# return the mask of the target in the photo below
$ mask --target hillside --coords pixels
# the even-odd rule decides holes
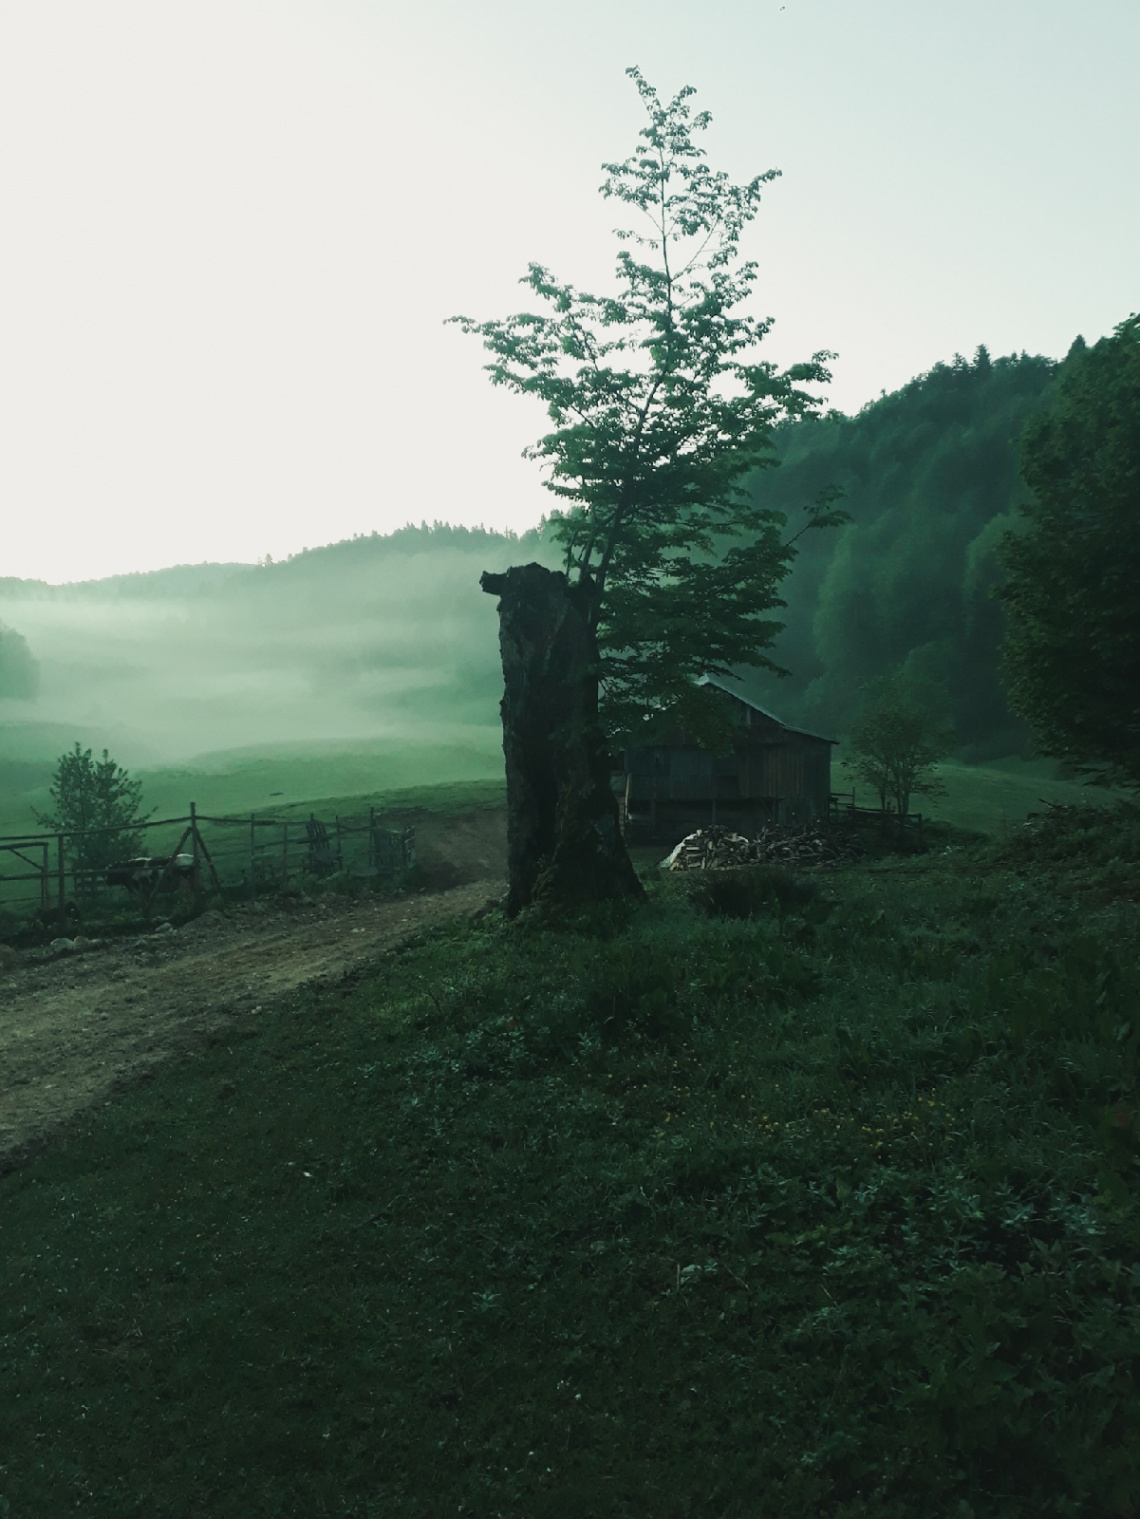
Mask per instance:
[[[494,601],[478,587],[481,571],[550,552],[538,539],[426,526],[307,551],[279,564],[187,567],[57,588],[33,582],[0,582],[0,619],[23,638],[38,666],[39,692],[0,698],[0,760],[49,760],[74,741],[110,749],[126,765],[180,764],[212,751],[294,744],[462,743],[464,731],[498,724],[499,670]]]
[[[500,679],[494,601],[479,591],[480,573],[535,558],[556,566],[558,551],[538,529],[521,537],[436,524],[308,549],[280,563],[184,566],[66,586],[0,579],[0,613],[9,666],[0,665],[0,764],[46,764],[77,738],[133,766],[186,765],[207,752],[303,744],[418,752],[440,746],[487,751],[487,734],[497,726]],[[998,572],[993,549],[1021,501],[1016,439],[1028,416],[1047,402],[1057,365],[1025,354],[993,360],[981,349],[973,361],[942,364],[856,414],[795,423],[779,433],[780,466],[747,482],[760,501],[788,515],[790,534],[799,531],[802,508],[828,486],[841,487],[852,520],[842,529],[805,534],[784,589],[786,627],[774,651],[790,678],[745,677],[749,691],[788,720],[842,736],[864,680],[899,664],[943,686],[965,760],[1032,753],[1028,734],[1008,713],[998,677],[1001,611],[989,593]],[[0,791],[12,791],[14,775],[0,774]]]
[[[751,680],[755,694],[792,720],[837,734],[846,732],[861,683],[898,665],[944,687],[962,750],[971,759],[1031,751],[1027,733],[1008,711],[997,673],[1002,611],[989,592],[999,572],[993,551],[1003,532],[1016,526],[1018,504],[1027,493],[1019,478],[1017,438],[1028,417],[1047,403],[1057,367],[1051,360],[1022,354],[994,360],[981,348],[974,360],[942,364],[850,417],[839,415],[798,423],[780,433],[780,467],[754,476],[749,487],[764,504],[787,513],[791,531],[798,530],[802,509],[828,487],[841,487],[852,521],[839,531],[804,534],[796,563],[784,587],[786,628],[774,653],[792,677]]]

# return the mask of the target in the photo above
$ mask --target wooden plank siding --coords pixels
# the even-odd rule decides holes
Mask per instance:
[[[623,799],[628,831],[633,838],[677,839],[697,827],[716,821],[749,834],[769,824],[801,824],[829,816],[831,747],[835,741],[786,726],[771,713],[711,680],[730,698],[737,720],[732,754],[719,756],[701,748],[680,729],[667,734],[654,745],[627,749],[614,782]]]

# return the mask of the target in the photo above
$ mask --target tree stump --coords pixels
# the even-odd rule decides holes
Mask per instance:
[[[483,591],[499,597],[500,641],[505,690],[501,705],[507,788],[509,888],[507,914],[512,917],[532,904],[554,911],[575,910],[603,900],[644,895],[620,834],[617,800],[610,786],[608,751],[598,721],[598,658],[589,587],[570,585],[566,575],[535,563],[480,577]]]

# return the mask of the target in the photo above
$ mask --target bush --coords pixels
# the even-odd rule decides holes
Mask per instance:
[[[699,910],[714,918],[747,919],[774,913],[782,919],[788,913],[800,911],[808,904],[818,902],[820,895],[818,883],[797,878],[786,867],[762,866],[700,873],[695,875],[689,890],[690,899]]]

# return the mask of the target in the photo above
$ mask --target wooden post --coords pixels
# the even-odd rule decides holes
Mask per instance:
[[[41,846],[42,854],[41,883],[41,910],[45,916],[50,902],[50,860],[48,843],[44,842]]]
[[[192,885],[194,898],[196,906],[200,903],[202,895],[200,880],[199,839],[196,812],[196,802],[190,801],[190,837],[193,861]]]
[[[64,836],[61,832],[57,837],[58,904],[60,928],[61,935],[66,919],[65,913],[66,905],[65,870],[64,857]]]

